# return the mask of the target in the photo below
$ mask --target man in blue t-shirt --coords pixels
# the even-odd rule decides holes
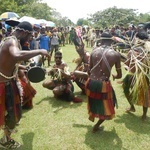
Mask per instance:
[[[39,43],[40,49],[46,49],[48,52],[49,54],[50,50],[50,44],[51,46],[50,42],[51,43],[50,41],[50,37],[46,35],[45,30],[46,32],[46,27],[44,26],[42,26],[40,36],[35,40],[39,40]],[[42,63],[44,67],[44,62],[45,58],[43,56],[42,59]],[[48,58],[48,66],[50,66],[50,58]]]

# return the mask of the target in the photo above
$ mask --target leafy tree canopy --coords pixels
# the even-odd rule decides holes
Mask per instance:
[[[129,23],[137,25],[138,23],[143,22],[148,22],[150,19],[150,14],[140,14],[136,11],[138,10],[132,9],[126,9],[114,7],[110,8],[109,8],[102,11],[97,11],[97,12],[93,14],[88,18],[89,22],[91,22],[94,27],[104,28],[109,27],[116,25],[120,25],[127,26]],[[78,21],[80,21],[79,19]]]
[[[59,26],[73,26],[74,24],[70,19],[66,17],[62,17],[61,14],[54,9],[48,6],[47,3],[43,3],[42,0],[0,0],[0,14],[2,14],[4,12],[9,12],[7,11],[16,12],[20,17],[25,16],[30,16],[39,19],[43,19],[55,22],[56,25]],[[95,27],[103,28],[108,27],[115,25],[122,25],[126,26],[130,23],[137,24],[141,22],[146,22],[150,21],[150,14],[146,14],[138,13],[137,10],[131,9],[126,9],[114,7],[110,8],[109,8],[102,11],[97,11],[96,13],[92,14],[91,13],[87,19],[80,18],[78,19],[77,24],[78,26],[89,25]]]

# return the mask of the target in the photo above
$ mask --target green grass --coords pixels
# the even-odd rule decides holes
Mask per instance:
[[[38,92],[33,100],[34,104],[34,108],[31,110],[23,110],[23,116],[20,122],[20,126],[17,126],[18,132],[12,135],[15,140],[19,141],[23,145],[20,150],[142,150],[148,150],[150,146],[150,118],[148,117],[147,121],[143,123],[141,120],[142,111],[142,107],[136,106],[136,113],[132,114],[125,113],[125,109],[129,106],[127,101],[124,95],[120,84],[115,81],[111,81],[116,92],[119,107],[116,111],[116,117],[112,120],[103,122],[104,131],[99,131],[94,134],[91,132],[92,126],[96,123],[97,118],[94,123],[88,120],[87,107],[87,97],[79,95],[80,89],[74,83],[75,89],[75,93],[78,97],[83,98],[83,103],[70,103],[55,99],[53,96],[52,91],[42,88],[42,82],[36,84],[31,83]],[[62,47],[63,53],[63,57],[65,61],[70,66],[70,71],[74,71],[75,65],[71,61],[78,56],[73,45],[67,45],[64,47]],[[50,80],[50,77],[46,76],[46,80]],[[115,73],[115,70],[112,71]],[[123,72],[125,74],[124,69]],[[91,51],[90,49],[87,50]]]

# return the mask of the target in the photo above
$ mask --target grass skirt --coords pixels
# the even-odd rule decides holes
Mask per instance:
[[[141,80],[142,80],[141,82],[143,83],[143,87],[142,88],[141,84],[137,84],[140,82],[136,82],[136,79],[133,74],[127,74],[123,80],[123,88],[125,95],[127,95],[132,104],[134,104],[146,107],[150,107],[150,88],[149,83],[147,78],[143,76]]]
[[[88,97],[88,112],[91,119],[92,117],[94,121],[94,118],[98,118],[103,120],[107,120],[111,119],[115,116],[114,103],[113,98],[115,98],[114,95],[112,86],[110,82],[111,81],[99,81],[88,79],[85,86],[86,90],[86,94]]]

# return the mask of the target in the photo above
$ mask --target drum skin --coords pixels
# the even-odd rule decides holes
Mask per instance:
[[[45,69],[38,66],[34,66],[36,67],[32,67],[28,70],[27,74],[28,78],[31,82],[36,83],[40,82],[45,79],[45,75],[46,71],[44,70]]]

